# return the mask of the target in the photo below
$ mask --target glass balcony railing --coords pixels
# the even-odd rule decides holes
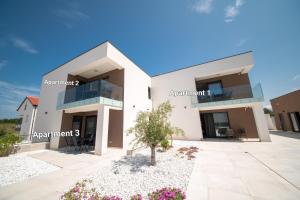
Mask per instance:
[[[258,84],[253,87],[250,86],[252,85],[241,85],[230,87],[226,87],[216,91],[205,91],[200,94],[192,96],[191,103],[192,103],[192,107],[201,107],[217,105],[225,105],[243,103],[257,102],[264,101],[264,98],[262,89],[260,84]]]
[[[58,94],[57,106],[57,110],[68,108],[84,105],[88,105],[94,103],[102,103],[121,107],[123,98],[123,89],[116,85],[104,80],[97,80],[92,82],[91,82],[78,86],[63,91]]]

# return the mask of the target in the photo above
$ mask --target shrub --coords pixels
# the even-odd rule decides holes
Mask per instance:
[[[91,199],[96,200],[102,200],[99,193],[94,190],[96,189],[93,189],[89,190],[85,188],[88,180],[84,180],[80,182],[77,182],[75,186],[61,196],[61,199],[64,200],[79,200],[77,199],[83,200],[87,200]]]
[[[137,195],[133,195],[130,199],[131,200],[142,200],[142,195],[140,194],[135,194]]]
[[[148,194],[149,200],[182,200],[186,199],[185,191],[184,193],[181,189],[175,188],[164,188],[157,190],[154,192]]]
[[[0,145],[0,156],[7,156],[11,153],[14,153],[15,149],[16,150],[14,146],[15,144],[21,141],[21,140],[20,136],[14,133],[4,133],[3,129],[2,131],[1,129]]]
[[[163,149],[163,151],[165,151],[169,149],[171,147],[169,141],[166,139],[162,141],[161,142],[160,144]]]
[[[86,188],[86,184],[87,182],[91,182],[91,180],[84,179],[83,181],[79,182],[77,182],[75,186],[68,191],[63,194],[60,199],[63,200],[121,200],[123,199],[117,196],[105,196],[101,197],[100,193],[97,192],[94,188],[90,189],[88,189]]]
[[[121,200],[123,199],[117,196],[105,196],[100,200]]]

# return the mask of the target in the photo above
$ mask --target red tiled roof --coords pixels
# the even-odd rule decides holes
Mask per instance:
[[[38,106],[39,102],[39,97],[29,96],[27,96],[27,97],[31,103],[32,105],[37,106]]]

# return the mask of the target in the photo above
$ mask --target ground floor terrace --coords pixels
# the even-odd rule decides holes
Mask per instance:
[[[241,140],[256,141],[270,141],[268,130],[265,122],[263,110],[260,104],[251,104],[247,105],[233,105],[223,106],[203,107],[198,110],[199,113],[202,132],[203,139],[212,138],[237,139]]]
[[[246,108],[239,108],[225,109],[213,110],[201,111],[199,112],[201,121],[201,125],[203,133],[203,138],[230,138],[253,139],[259,139],[257,128],[252,108]]]
[[[98,155],[101,155],[107,152],[107,148],[111,147],[123,149],[123,110],[103,105],[97,105],[97,109],[92,107],[89,109],[74,109],[64,110],[62,115],[61,128],[61,132],[67,132],[72,130],[74,136],[60,136],[58,140],[57,148],[64,151],[76,152],[89,151],[93,152]]]

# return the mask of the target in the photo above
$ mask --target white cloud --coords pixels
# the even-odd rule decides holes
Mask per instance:
[[[236,45],[238,47],[242,46],[249,40],[245,38],[243,38],[239,40]]]
[[[37,95],[39,92],[39,88],[35,86],[27,86],[15,85],[8,82],[2,81],[0,81],[0,96],[5,98],[0,100],[14,100],[22,98],[26,97],[24,96]]]
[[[60,22],[66,26],[68,28],[73,28],[75,24],[81,21],[85,21],[91,18],[90,17],[90,16],[79,9],[79,7],[77,4],[73,3],[68,5],[67,8],[62,9],[58,9],[54,11],[55,15],[60,18]]]
[[[35,86],[28,86],[11,84],[11,83],[3,81],[0,81],[0,109],[1,107],[0,118],[2,118],[15,117],[17,113],[16,114],[16,109],[17,109],[19,105],[26,96],[38,96],[39,94],[39,88]]]
[[[212,10],[212,4],[213,0],[199,0],[197,1],[196,1],[192,7],[193,10],[202,14],[209,14]]]
[[[238,7],[242,6],[245,2],[244,0],[243,0],[236,0],[236,5],[235,3],[236,7]]]
[[[225,8],[225,18],[233,19],[239,12],[237,7],[233,6],[229,6]]]
[[[0,70],[7,65],[8,61],[6,60],[0,60]]]
[[[11,40],[12,41],[14,46],[18,48],[23,50],[23,51],[33,54],[35,54],[39,52],[27,41],[21,38],[17,37],[12,37]]]
[[[300,74],[298,74],[294,76],[293,79],[294,81],[300,78]]]
[[[235,4],[234,5],[230,5],[225,8],[225,17],[224,21],[228,23],[232,22],[232,20],[233,22],[235,18],[240,12],[240,8],[243,4],[244,6],[245,1],[243,0],[236,0]]]

